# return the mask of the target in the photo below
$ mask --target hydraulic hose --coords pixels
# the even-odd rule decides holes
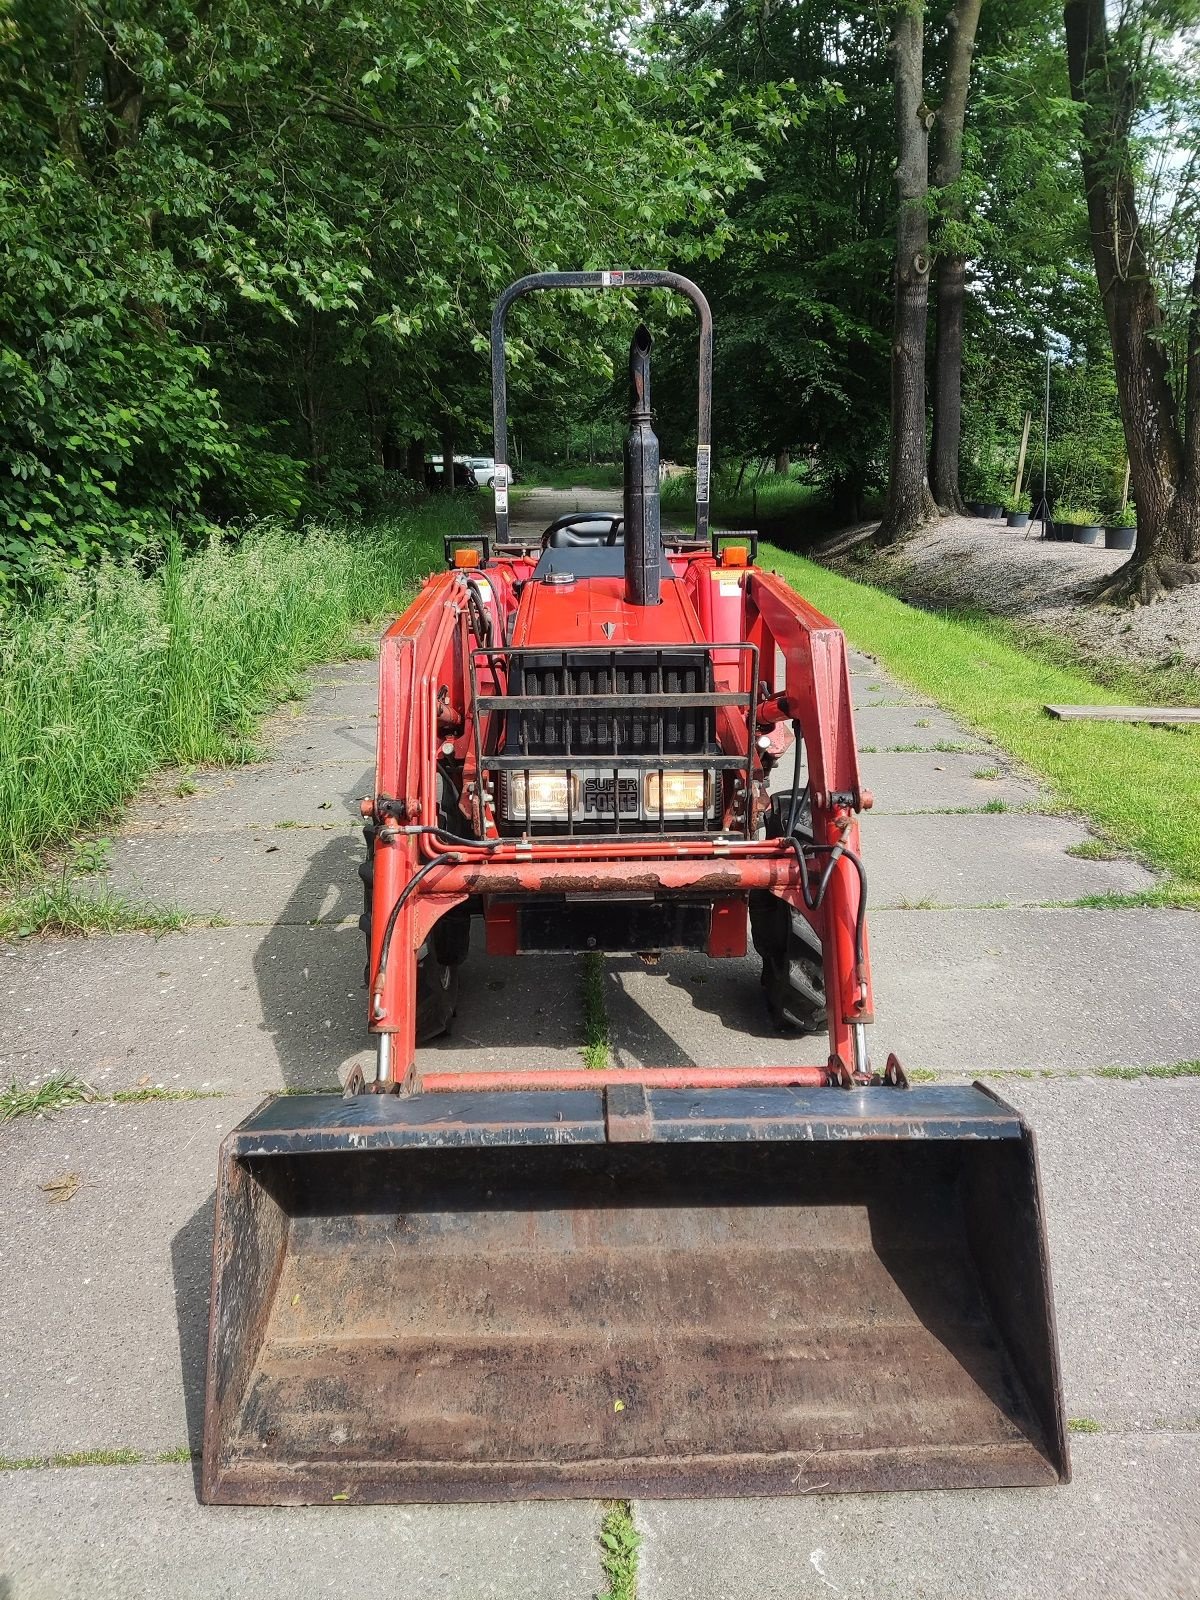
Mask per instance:
[[[390,947],[399,913],[422,880],[433,870],[440,865],[462,864],[463,856],[447,854],[433,859],[422,864],[401,890],[390,911],[381,943],[379,964],[371,993],[371,1011],[373,1019],[377,1020],[380,1015]]]

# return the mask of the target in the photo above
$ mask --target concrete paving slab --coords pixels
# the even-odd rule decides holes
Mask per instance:
[[[233,924],[302,924],[314,921],[358,920],[364,900],[357,870],[365,855],[361,830],[349,824],[342,828],[259,828],[188,836],[185,842],[174,832],[124,834],[113,842],[108,871],[100,878],[80,882],[85,892],[94,882],[139,902],[167,906]]]
[[[297,714],[312,718],[367,723],[378,718],[378,690],[374,675],[349,682],[320,682],[309,679],[302,697],[296,704]]]
[[[220,1139],[258,1103],[246,1095],[206,1101],[75,1107],[47,1117],[27,1117],[0,1129],[0,1193],[5,1222],[0,1253],[0,1454],[10,1458],[126,1447],[145,1452],[200,1448],[213,1196]],[[56,1203],[39,1187],[73,1172],[81,1183],[71,1200]]]
[[[597,1533],[603,1509],[593,1502],[310,1509],[208,1508],[197,1505],[188,1466],[0,1473],[0,1594],[8,1600],[235,1600],[403,1600],[591,1600],[602,1584]]]
[[[170,1088],[206,1088],[258,1093],[280,1088],[309,1089],[338,1086],[353,1065],[373,1060],[366,1038],[362,935],[355,925],[204,930],[158,936],[131,934],[88,940],[29,941],[0,953],[0,1073],[28,1082],[59,1072],[74,1074],[103,1092],[130,1086],[145,1076]]]
[[[417,1071],[521,1070],[580,1067],[584,1036],[583,1005],[583,959],[565,955],[490,957],[483,951],[483,928],[477,920],[472,929],[471,952],[459,975],[457,1010],[450,1033],[417,1049]]]
[[[638,1592],[642,1600],[828,1600],[833,1593],[882,1600],[1091,1600],[1163,1600],[1200,1594],[1200,1560],[1194,1512],[1200,1490],[1200,1437],[1195,1434],[1080,1439],[1075,1440],[1073,1484],[1056,1489],[685,1502],[636,1502],[634,1519],[643,1536]]]
[[[336,721],[303,716],[273,725],[262,737],[269,759],[294,767],[332,761],[358,761],[365,765],[375,760],[378,725],[377,721],[359,722]]]
[[[994,800],[1012,807],[1035,803],[1040,792],[1035,784],[1001,768],[991,755],[937,752],[933,753],[889,753],[863,754],[859,761],[863,784],[873,793],[875,813],[916,812],[964,808],[981,809]],[[975,772],[995,769],[1000,773],[996,778],[977,778]]]
[[[870,747],[879,752],[890,752],[895,746],[918,747],[923,750],[934,750],[939,743],[948,743],[970,747],[981,752],[987,752],[989,746],[946,713],[934,707],[914,703],[910,705],[879,705],[868,703],[855,709],[854,720],[859,748]]]
[[[967,1073],[999,1067],[1084,1069],[1101,1065],[1146,1065],[1200,1059],[1200,941],[1194,912],[1161,910],[1012,910],[990,911],[878,911],[871,920],[878,1040],[911,1065]]]
[[[1200,942],[1194,913],[1162,911],[1012,910],[875,911],[869,920],[877,1020],[872,1041],[876,1052],[895,1050],[906,1065],[966,1074],[997,1068],[1077,1070],[1103,1065],[1146,1065],[1200,1059],[1200,1018],[1193,997],[1200,992]],[[687,954],[666,956],[654,969],[616,958],[607,965],[607,996],[616,1054],[622,1065],[750,1065],[824,1060],[825,1036],[807,1040],[775,1033],[762,1002],[757,959],[724,962]]]
[[[356,1064],[371,1069],[375,1056],[367,1034],[363,936],[354,923],[207,929],[157,937],[135,934],[92,940],[30,941],[0,949],[0,1079],[30,1082],[67,1072],[105,1092],[134,1085],[145,1076],[169,1088],[203,1088],[260,1093],[285,1088],[304,1090],[337,1088]],[[470,957],[460,976],[458,1008],[451,1033],[418,1051],[418,1066],[440,1069],[577,1066],[583,1038],[580,967],[574,957],[489,958],[482,949],[482,928],[476,927]]]
[[[1200,1324],[1200,1264],[1194,1244],[1200,1233],[1200,1080],[1136,1081],[988,1079],[989,1085],[1025,1115],[1036,1135],[1042,1172],[1068,1417],[1097,1420],[1106,1429],[1200,1428],[1200,1353],[1187,1331]]]
[[[195,792],[180,796],[172,792],[147,792],[130,808],[127,818],[127,832],[166,832],[176,834],[225,832],[286,822],[311,826],[360,820],[359,800],[374,789],[374,758],[322,763],[296,762],[289,767],[281,762],[198,772],[189,781]]]
[[[929,901],[944,906],[992,904],[1033,905],[1110,892],[1133,892],[1153,885],[1155,876],[1133,860],[1097,861],[1069,856],[1067,849],[1089,839],[1088,831],[1070,819],[1013,812],[946,816],[868,813],[862,818],[865,859],[870,876],[870,905],[875,908],[903,906]]]

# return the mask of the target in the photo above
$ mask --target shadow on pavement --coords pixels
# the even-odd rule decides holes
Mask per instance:
[[[362,909],[362,885],[348,859],[345,835],[335,833],[310,861],[276,923],[266,933],[254,955],[254,970],[265,1028],[273,1038],[285,1086],[290,1090],[340,1089],[346,1066],[368,1048],[364,970],[364,937],[356,922]],[[322,906],[322,920],[316,924],[306,921],[314,904]]]
[[[172,1239],[171,1250],[181,1369],[184,1393],[188,1446],[192,1453],[193,1481],[199,1495],[204,1406],[205,1370],[209,1309],[211,1258],[215,1202],[215,1190]]]

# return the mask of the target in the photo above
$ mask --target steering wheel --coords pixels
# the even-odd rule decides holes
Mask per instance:
[[[541,538],[541,548],[560,548],[603,544],[611,548],[619,543],[618,535],[623,529],[623,514],[603,511],[569,513],[559,517],[546,529]],[[567,534],[566,538],[556,538],[560,534]],[[600,525],[608,523],[607,531]]]

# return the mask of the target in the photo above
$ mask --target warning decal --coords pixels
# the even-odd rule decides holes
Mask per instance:
[[[696,473],[696,498],[697,504],[706,504],[709,498],[711,449],[711,445],[700,445],[697,450]]]

